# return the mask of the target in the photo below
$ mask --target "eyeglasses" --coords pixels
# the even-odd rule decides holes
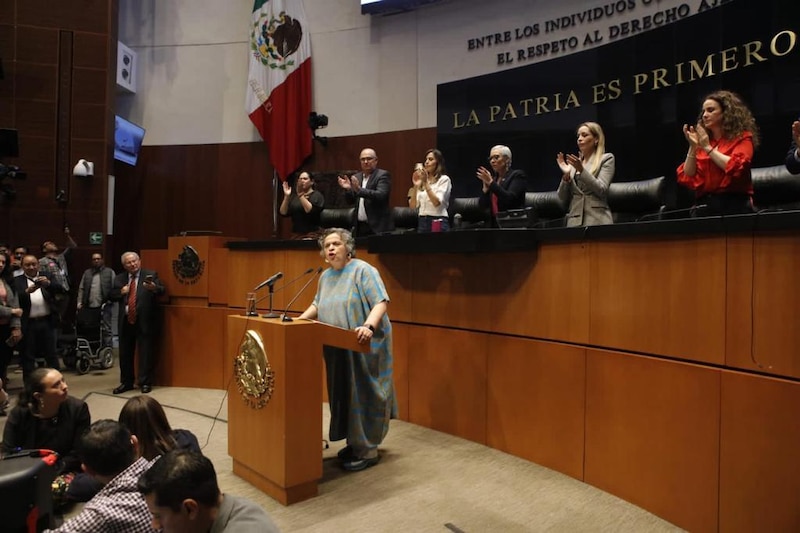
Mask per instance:
[[[364,157],[359,159],[361,160],[359,161],[364,162],[369,162],[375,159],[375,157]]]
[[[488,160],[491,161],[495,161],[500,159],[504,156],[495,154],[496,155],[491,155]]]

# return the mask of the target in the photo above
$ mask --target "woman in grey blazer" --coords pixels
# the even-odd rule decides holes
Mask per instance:
[[[558,189],[558,196],[564,205],[568,205],[567,226],[582,226],[606,224],[612,224],[613,220],[607,201],[608,188],[615,174],[615,160],[613,154],[605,152],[605,137],[601,126],[594,122],[583,122],[577,129],[577,137],[578,155],[557,153],[557,162],[563,176]]]

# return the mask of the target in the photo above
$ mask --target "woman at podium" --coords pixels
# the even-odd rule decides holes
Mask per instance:
[[[387,312],[389,298],[383,282],[377,269],[365,262],[355,258],[355,242],[350,232],[340,228],[328,228],[319,239],[321,254],[330,267],[321,276],[313,303],[301,314],[300,318],[313,319],[354,331],[359,343],[370,343],[370,353],[360,353],[326,346],[324,351],[331,416],[329,438],[333,441],[346,439],[347,444],[338,454],[343,470],[358,471],[377,464],[380,459],[378,448],[388,432],[390,418],[397,417],[397,403],[393,387],[392,331]]]

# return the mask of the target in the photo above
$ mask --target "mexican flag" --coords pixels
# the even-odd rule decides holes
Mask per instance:
[[[255,0],[253,8],[249,44],[249,77],[246,95],[246,110],[251,120],[268,146],[270,161],[282,180],[301,166],[312,150],[312,133],[307,123],[311,107],[311,63],[310,34],[308,30],[302,0]]]

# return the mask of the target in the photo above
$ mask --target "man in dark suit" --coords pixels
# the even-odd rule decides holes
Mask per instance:
[[[137,346],[139,355],[138,380],[141,393],[149,393],[152,389],[154,362],[153,343],[158,331],[158,296],[164,293],[165,289],[156,272],[152,270],[142,269],[140,258],[136,252],[125,252],[120,259],[126,272],[119,274],[115,277],[109,297],[110,300],[119,302],[118,324],[121,384],[112,391],[115,395],[134,389],[134,356]]]
[[[792,131],[793,143],[786,157],[785,164],[788,171],[792,174],[800,174],[800,120],[792,123]]]
[[[21,318],[22,340],[19,350],[21,355],[24,379],[35,369],[37,358],[44,358],[49,368],[60,369],[56,348],[56,328],[59,320],[56,308],[56,296],[64,293],[63,288],[49,272],[40,271],[40,261],[33,255],[24,255],[21,264],[24,274],[14,278],[14,285],[23,313]]]
[[[391,189],[391,177],[388,171],[377,168],[378,160],[376,152],[370,148],[366,148],[361,151],[360,157],[361,171],[350,177],[340,175],[338,179],[339,185],[345,190],[348,197],[356,197],[356,207],[355,211],[356,219],[354,223],[356,236],[360,236],[389,232],[394,229],[389,205]]]

